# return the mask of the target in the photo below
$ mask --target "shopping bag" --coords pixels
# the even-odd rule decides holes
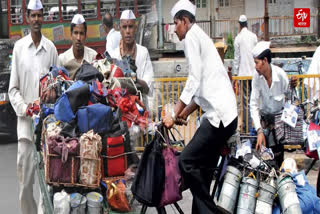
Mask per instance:
[[[129,212],[131,209],[125,193],[126,187],[124,181],[125,180],[120,179],[118,180],[112,181],[108,180],[106,181],[107,187],[107,192],[106,197],[107,195],[107,200],[108,204],[112,210],[123,212]]]
[[[139,202],[151,207],[155,207],[159,205],[164,187],[165,177],[165,164],[164,159],[162,153],[162,144],[164,143],[164,139],[161,137],[160,133],[156,132],[154,139],[148,144],[146,146],[141,158],[135,178],[131,188],[132,192],[134,196]]]

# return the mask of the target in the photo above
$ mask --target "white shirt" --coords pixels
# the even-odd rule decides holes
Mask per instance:
[[[115,31],[114,28],[112,28],[107,35],[106,40],[106,51],[111,55],[113,51],[115,51],[116,48],[119,47],[120,42],[121,38],[122,38],[120,33],[119,31]]]
[[[185,39],[185,53],[189,68],[189,72],[187,80],[179,100],[188,105],[192,99],[205,111],[204,117],[206,117],[213,126],[218,128],[221,120],[225,128],[237,117],[237,111],[236,98],[232,88],[232,86],[219,54],[212,41],[209,37],[196,23],[191,28],[187,33]]]
[[[152,84],[154,74],[153,69],[148,50],[143,46],[136,44],[137,50],[136,56],[135,63],[137,67],[136,74],[137,72],[137,78],[145,81],[149,87],[149,91],[148,96],[152,96],[153,90],[153,82]],[[122,58],[120,53],[120,49],[118,46],[113,53],[112,51],[111,57],[117,59],[121,60]]]
[[[283,108],[285,101],[285,93],[287,92],[288,88],[289,81],[287,75],[283,69],[275,65],[271,64],[272,74],[272,81],[270,89],[264,76],[257,73],[253,75],[252,85],[252,89],[250,103],[250,108],[251,116],[255,127],[257,131],[261,127],[260,120],[260,115],[273,114],[278,113]]]
[[[12,66],[9,88],[9,95],[10,101],[18,117],[17,132],[19,140],[23,138],[31,140],[33,135],[32,136],[31,128],[32,122],[30,118],[26,116],[26,111],[28,104],[32,103],[39,98],[39,85],[41,76],[47,73],[52,65],[57,65],[58,61],[58,56],[56,48],[52,42],[42,35],[39,46],[36,48],[31,37],[31,33],[16,42],[13,49]]]
[[[314,54],[310,65],[308,70],[307,74],[320,74],[320,45],[316,50]],[[318,98],[319,98],[319,80],[316,78],[315,77],[316,81],[314,81],[314,78],[305,78],[304,83],[305,84],[310,86],[311,88],[310,92],[313,93],[313,88],[315,85],[315,94],[312,96]]]
[[[255,46],[257,43],[257,36],[246,28],[245,26],[236,37],[234,43],[234,59],[233,63],[234,69],[234,74],[238,75],[239,76],[252,76],[255,72],[255,66],[254,59],[252,55],[252,51]]]
[[[59,55],[59,59],[61,66],[63,66],[68,70],[70,78],[73,79],[74,79],[76,72],[81,66],[85,60],[87,63],[91,63],[95,58],[97,54],[98,53],[94,50],[88,47],[84,46],[84,53],[83,58],[81,63],[78,62],[75,58],[73,51],[73,46],[71,46],[71,48]]]

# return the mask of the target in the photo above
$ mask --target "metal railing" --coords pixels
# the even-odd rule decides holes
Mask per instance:
[[[306,28],[295,28],[293,22],[293,16],[274,16],[269,18],[269,37],[280,36],[305,35],[310,35],[317,34],[318,24],[317,16],[311,14],[310,19],[310,27]],[[238,20],[216,20],[214,24],[215,27],[214,32],[214,36],[217,37],[221,36],[225,36],[231,32],[234,38],[237,34],[239,29],[239,25]],[[259,18],[248,18],[248,29],[255,33],[259,37],[263,36],[264,21],[263,16]]]
[[[295,28],[293,22],[293,16],[271,16],[269,19],[269,37],[283,36],[304,35],[316,35],[318,28],[318,20],[316,15],[310,15],[310,27],[306,28]],[[216,21],[208,20],[198,21],[196,22],[206,33],[212,37],[226,37],[230,32],[234,38],[238,34],[239,28],[239,24],[238,20],[214,20]],[[260,38],[263,36],[264,20],[263,16],[256,18],[248,18],[248,29],[253,32]],[[174,35],[174,23],[164,23],[163,26],[164,38],[165,42],[172,42]]]
[[[151,120],[158,123],[161,119],[161,110],[169,111],[174,105],[179,98],[183,90],[187,77],[177,77],[175,78],[156,78],[154,81],[154,94],[152,102],[150,102],[150,110]],[[238,107],[238,128],[241,134],[246,134],[249,132],[248,127],[248,123],[250,115],[249,105],[250,100],[248,99],[243,103],[241,98],[243,93],[243,84],[245,85],[248,91],[249,84],[251,83],[252,77],[246,76],[236,76],[238,77],[233,77],[233,81],[236,81],[238,86],[235,91]],[[307,99],[312,99],[314,95],[317,95],[320,101],[320,93],[317,93],[316,88],[320,86],[320,74],[316,75],[288,75],[289,77],[294,76],[298,78],[298,84],[296,88],[300,94],[304,94],[301,96],[300,103]],[[198,117],[202,115],[201,110],[196,111],[191,115],[187,126],[177,126],[177,128],[181,134],[186,144],[190,141],[194,134],[196,130],[197,126],[197,121]],[[144,140],[143,136],[142,136],[137,150],[142,150],[145,143],[149,142],[149,139]],[[246,125],[246,130],[242,129],[242,117],[245,117]],[[243,105],[247,105],[247,111],[243,113]],[[179,140],[180,136],[176,133],[175,135]],[[309,111],[309,107],[307,105],[307,111]]]

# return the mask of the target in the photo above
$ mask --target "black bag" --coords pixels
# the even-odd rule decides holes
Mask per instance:
[[[103,74],[98,71],[94,66],[90,64],[85,63],[81,65],[81,66],[77,71],[75,75],[75,80],[81,80],[89,84],[90,83],[95,80],[97,79],[101,82],[102,82],[104,78]]]
[[[159,133],[156,133],[155,137],[150,143],[146,145],[145,149],[138,167],[137,172],[132,185],[131,190],[135,198],[141,203],[146,205],[150,207],[157,207],[160,202],[164,188],[165,174],[165,164],[164,159],[162,153],[162,144],[164,141]]]

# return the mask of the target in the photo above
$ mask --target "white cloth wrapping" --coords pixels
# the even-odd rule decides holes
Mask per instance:
[[[270,89],[266,80],[263,75],[260,75],[257,73],[253,75],[252,85],[252,89],[250,103],[250,110],[252,119],[254,123],[255,129],[257,130],[261,128],[260,119],[261,114],[274,114],[280,112],[284,105],[285,101],[285,93],[288,89],[289,81],[287,75],[283,69],[277,66],[271,64],[272,74],[272,81]]]
[[[117,47],[118,49],[120,42],[121,38],[122,38],[120,33],[119,31],[115,31],[115,30],[113,27],[109,32],[106,38],[106,50],[111,56],[113,51],[114,52]]]
[[[246,28],[245,26],[236,37],[234,43],[234,62],[233,60],[234,74],[235,74],[239,76],[251,76],[256,72],[254,60],[252,53],[253,48],[254,48],[257,43],[257,36]]]
[[[221,120],[225,128],[237,117],[237,110],[236,99],[227,72],[217,51],[211,39],[196,23],[191,28],[187,33],[185,39],[185,53],[188,63],[189,69],[189,73],[186,84],[180,97],[180,100],[186,104],[189,104],[192,99],[205,111],[204,117],[206,117],[213,126],[218,128]]]

